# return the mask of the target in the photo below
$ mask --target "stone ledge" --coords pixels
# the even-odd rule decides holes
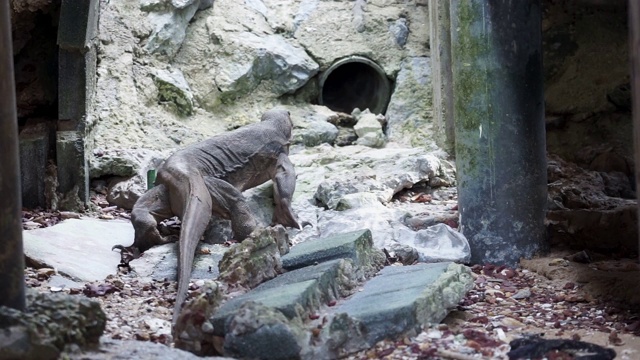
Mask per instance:
[[[425,263],[407,266],[390,266],[383,269],[353,296],[348,298],[360,284],[368,279],[363,268],[377,271],[377,253],[383,253],[373,247],[370,230],[360,230],[298,244],[281,260],[290,268],[297,268],[261,284],[248,292],[219,305],[219,301],[208,301],[206,296],[194,299],[187,307],[188,316],[196,320],[193,327],[184,326],[185,331],[180,331],[178,347],[194,351],[201,355],[209,355],[211,349],[242,358],[276,358],[336,358],[371,347],[379,340],[413,334],[422,327],[441,321],[451,309],[456,306],[473,284],[469,268],[455,263]],[[289,344],[284,355],[283,344]],[[202,319],[207,319],[206,324],[199,325]]]
[[[324,238],[311,240],[298,244],[291,248],[290,252],[282,257],[283,268],[289,270],[293,270],[331,260],[343,258],[352,260],[359,271],[358,276],[361,280],[371,277],[374,273],[384,266],[385,256],[381,251],[373,247],[373,243],[371,231],[367,229],[363,229],[341,234],[334,235]]]
[[[228,319],[233,316],[242,305],[248,301],[255,301],[265,306],[276,309],[282,313],[289,319],[298,318],[303,319],[326,303],[342,296],[351,288],[355,287],[355,281],[346,276],[339,276],[347,273],[345,267],[350,268],[352,263],[348,260],[339,259],[317,265],[304,268],[287,273],[264,283],[247,293],[226,302],[219,308],[211,319],[215,335],[223,336],[227,330],[225,325]]]

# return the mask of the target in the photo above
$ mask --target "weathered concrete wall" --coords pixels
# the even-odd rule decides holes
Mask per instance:
[[[631,109],[629,47],[627,1],[622,0],[606,1],[587,0],[565,1],[544,0],[543,39],[545,74],[545,98],[548,154],[557,154],[569,164],[552,155],[549,159],[549,209],[547,220],[550,226],[550,238],[553,244],[562,244],[578,249],[588,249],[605,252],[632,253],[637,250],[637,238],[636,197],[633,177],[634,171]]]
[[[549,152],[557,154],[584,167],[596,170],[613,170],[622,171],[629,175],[633,166],[631,134],[628,35],[626,0],[607,1],[591,0],[558,1],[543,0],[543,24],[542,25],[545,77],[545,103],[547,118],[547,148]],[[434,123],[436,128],[444,128],[453,121],[449,108],[451,95],[447,93],[450,72],[447,46],[449,41],[445,28],[449,20],[446,15],[447,2],[431,0],[432,51],[434,72]],[[603,167],[606,162],[611,164]]]
[[[589,169],[609,171],[622,171],[629,175],[633,165],[631,128],[629,78],[630,68],[626,1],[595,1],[589,0],[567,1],[556,1],[544,0],[543,37],[545,75],[545,101],[547,117],[547,135],[548,151]],[[600,156],[608,157],[608,161],[596,160]]]
[[[58,98],[58,48],[56,43],[60,1],[44,0],[14,0],[10,2],[15,82],[16,88],[16,101],[19,130],[22,200],[25,207],[32,208],[39,207],[44,208],[50,206],[45,196],[45,168],[49,159],[53,157],[54,134],[57,120]]]
[[[41,117],[47,117],[55,119],[57,115],[57,53],[56,38],[60,1],[48,0],[12,0],[11,5],[11,18],[17,107],[19,120],[23,123],[26,118]]]

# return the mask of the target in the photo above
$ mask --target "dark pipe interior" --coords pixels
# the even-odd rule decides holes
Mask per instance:
[[[363,110],[368,108],[373,113],[384,113],[388,103],[390,95],[390,85],[388,79],[381,69],[376,69],[372,65],[359,61],[353,61],[340,64],[327,70],[327,73],[320,85],[321,89],[320,103],[335,111],[350,113],[356,108]]]

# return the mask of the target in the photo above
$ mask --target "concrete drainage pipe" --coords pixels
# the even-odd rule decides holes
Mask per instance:
[[[367,108],[374,114],[384,114],[388,105],[391,94],[391,84],[384,70],[372,60],[359,56],[351,56],[339,60],[334,63],[321,75],[319,83],[320,90],[319,103],[335,111],[350,113],[356,108],[363,110]]]

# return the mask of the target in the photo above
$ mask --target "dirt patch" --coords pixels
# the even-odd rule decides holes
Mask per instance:
[[[570,282],[575,284],[588,299],[614,303],[623,308],[637,308],[640,303],[640,292],[638,288],[640,281],[640,266],[635,259],[610,259],[591,253],[590,258],[596,258],[586,264],[569,260],[575,257],[582,257],[585,252],[557,251],[550,256],[521,261],[522,267],[545,277],[552,286],[559,286]]]
[[[612,349],[617,353],[616,359],[640,359],[640,317],[637,311],[637,277],[640,273],[636,261],[628,259],[610,259],[602,258],[587,264],[570,260],[583,260],[568,251],[554,251],[548,256],[522,261],[521,267],[514,269],[495,265],[474,266],[475,285],[458,307],[445,318],[442,323],[430,327],[419,334],[395,341],[382,341],[373,348],[354,355],[349,359],[507,359],[511,341],[532,336],[538,336],[543,339],[564,339],[563,343],[581,341]],[[568,352],[547,353],[546,358],[561,359],[574,359]]]

